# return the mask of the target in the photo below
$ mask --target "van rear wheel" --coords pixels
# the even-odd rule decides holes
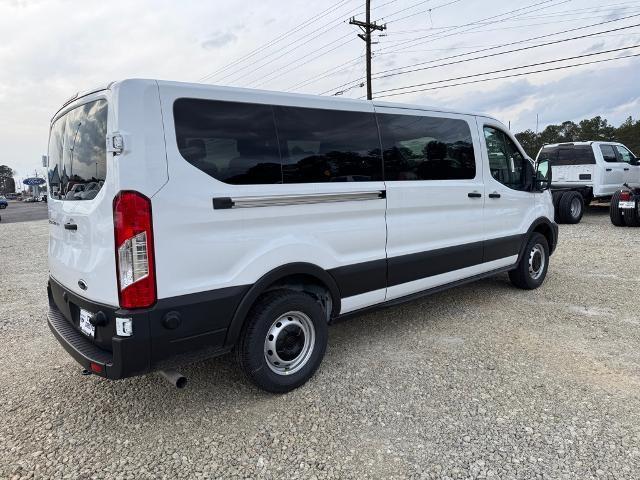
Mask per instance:
[[[302,292],[287,290],[277,290],[263,295],[251,309],[237,349],[237,354],[240,365],[247,377],[260,388],[273,393],[284,393],[299,387],[312,377],[323,359],[328,339],[328,329],[326,316],[321,306],[309,295]]]
[[[545,280],[548,268],[549,260],[549,248],[547,240],[542,234],[536,232],[531,235],[528,241],[523,254],[519,262],[514,270],[509,271],[509,277],[512,284],[519,288],[529,290],[538,288]]]

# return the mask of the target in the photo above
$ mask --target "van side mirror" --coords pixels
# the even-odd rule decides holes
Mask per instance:
[[[541,192],[550,189],[552,180],[552,170],[548,159],[545,159],[538,161],[535,171],[534,184],[534,191],[539,191]]]
[[[640,165],[640,159],[637,157],[632,157],[630,161],[630,165],[635,166],[636,166]]]

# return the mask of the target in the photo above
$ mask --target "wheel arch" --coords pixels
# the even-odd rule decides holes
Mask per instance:
[[[518,258],[518,263],[523,255],[527,244],[532,234],[537,233],[544,235],[547,240],[549,247],[549,253],[552,254],[555,250],[558,241],[557,226],[546,217],[539,217],[532,223],[524,237],[520,250]]]
[[[323,268],[311,263],[299,262],[283,265],[267,273],[251,286],[238,305],[233,316],[228,329],[225,342],[225,346],[232,346],[237,342],[250,309],[259,297],[266,292],[281,287],[286,287],[299,290],[304,290],[296,287],[302,285],[325,289],[331,300],[331,311],[328,318],[334,318],[339,314],[341,307],[341,298],[338,286],[333,277]],[[313,292],[313,288],[305,290]]]

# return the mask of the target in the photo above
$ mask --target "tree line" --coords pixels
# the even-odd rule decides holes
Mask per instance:
[[[640,120],[635,120],[630,116],[617,128],[610,124],[600,116],[589,119],[585,119],[577,123],[570,121],[565,121],[558,125],[549,125],[541,132],[537,133],[529,129],[515,135],[518,140],[529,156],[535,159],[542,145],[548,144],[581,141],[615,141],[626,145],[635,155],[640,156]]]

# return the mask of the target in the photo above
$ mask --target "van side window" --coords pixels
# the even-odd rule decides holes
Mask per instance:
[[[621,161],[626,163],[630,163],[634,157],[629,150],[624,147],[620,146],[615,146],[616,149],[620,157]]]
[[[492,127],[484,126],[484,132],[490,170],[492,176],[495,180],[512,189],[517,190],[526,190],[525,164],[526,160],[509,137],[502,131]]]
[[[282,157],[283,182],[288,183],[382,181],[382,162],[380,156],[380,145],[374,113],[279,106],[274,106],[276,122]]]
[[[272,107],[267,105],[183,98],[175,101],[173,109],[178,149],[183,157],[191,164],[205,173],[221,181],[231,184],[273,184],[282,182],[281,164]]]
[[[613,146],[611,145],[600,145],[600,149],[602,153],[603,157],[605,161],[611,163],[616,162],[618,161],[616,153]]]
[[[463,120],[412,115],[378,114],[378,118],[384,154],[385,180],[449,180],[472,179],[476,177],[476,166],[472,139],[468,123]]]

